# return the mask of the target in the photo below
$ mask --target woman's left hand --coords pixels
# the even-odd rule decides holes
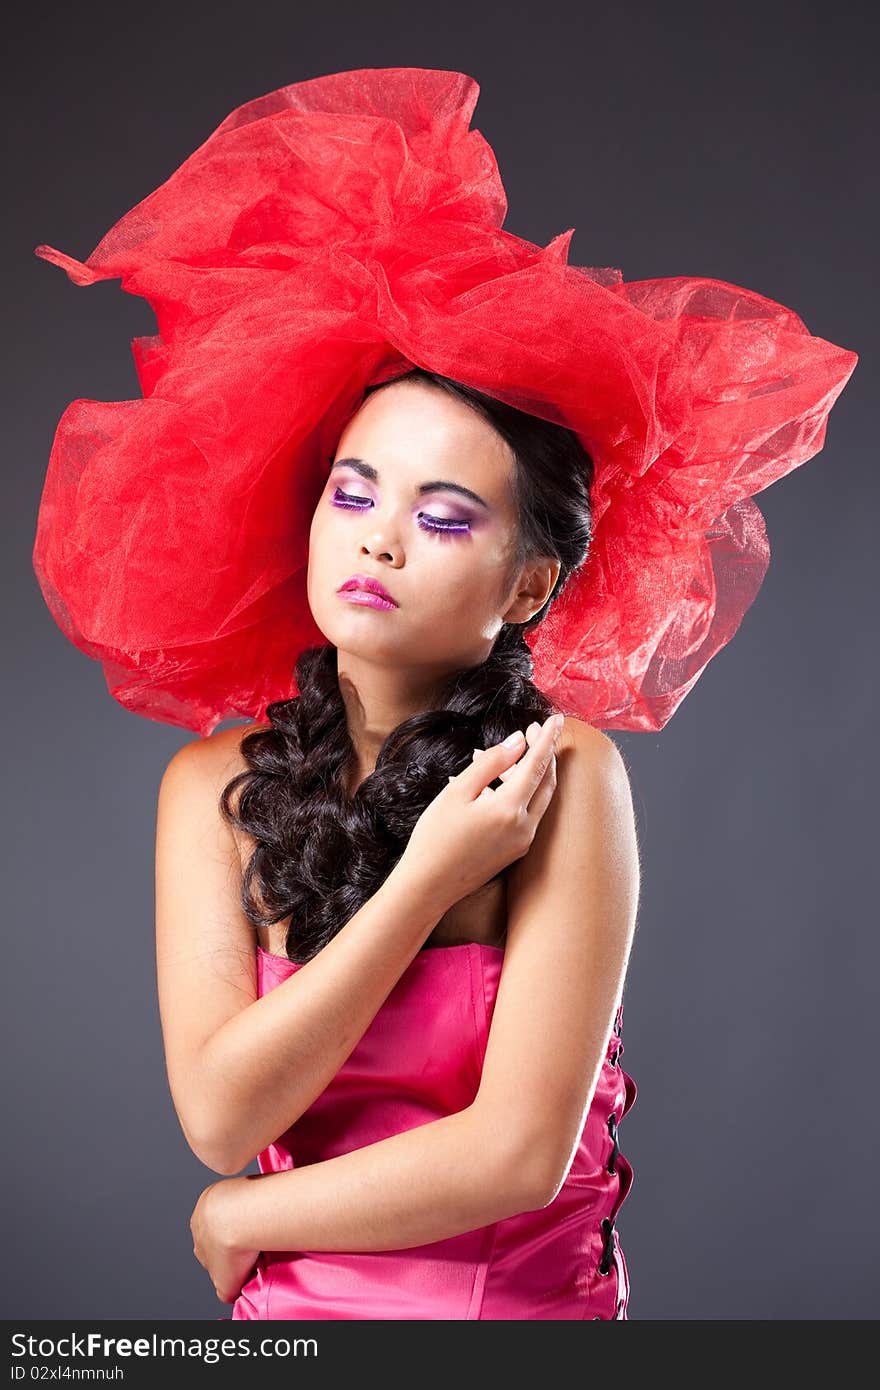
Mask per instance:
[[[203,1190],[193,1211],[190,1222],[194,1255],[207,1271],[220,1301],[226,1303],[234,1303],[252,1272],[260,1254],[259,1250],[244,1249],[235,1244],[233,1214],[236,1201],[241,1201],[243,1193],[242,1184],[249,1181],[247,1176],[225,1179],[211,1184]]]

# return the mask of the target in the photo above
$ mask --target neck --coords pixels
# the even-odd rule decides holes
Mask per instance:
[[[389,734],[404,720],[435,706],[443,679],[448,672],[430,668],[400,670],[337,651],[337,675],[354,752],[353,781],[351,790],[373,770],[380,748]]]

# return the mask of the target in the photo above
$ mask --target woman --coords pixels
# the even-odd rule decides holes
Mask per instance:
[[[157,840],[157,959],[169,1084],[192,1150],[218,1174],[192,1212],[193,1249],[235,1317],[626,1318],[628,1283],[615,1220],[633,1178],[616,1134],[636,1087],[620,1066],[623,987],[638,907],[638,852],[626,768],[606,729],[662,730],[755,599],[770,560],[766,530],[752,496],[820,451],[830,409],[857,364],[856,354],[810,334],[794,311],[748,289],[699,276],[625,282],[620,270],[568,265],[569,230],[539,248],[501,229],[507,202],[492,149],[469,123],[480,88],[465,73],[403,68],[338,72],[278,89],[235,109],[178,169],[111,229],[84,263],[43,244],[35,249],[82,286],[115,276],[154,306],[160,331],[133,344],[142,400],[72,402],[57,425],[32,560],[49,609],[68,638],[103,666],[112,696],[129,710],[197,732],[162,777]],[[376,604],[362,588],[378,581],[390,597]],[[250,727],[214,732],[233,715]],[[566,715],[557,743],[548,715]],[[261,1176],[240,1173],[257,1156]]]
[[[623,1258],[614,1272],[606,1226],[621,1199],[621,1177],[606,1167],[615,1147],[608,1121],[622,1083],[614,1031],[637,906],[638,856],[626,772],[608,736],[570,717],[560,742],[544,699],[528,678],[522,628],[542,619],[586,551],[590,527],[587,459],[580,487],[553,485],[580,448],[568,432],[418,371],[373,391],[345,429],[311,522],[308,575],[309,606],[329,645],[303,654],[298,672],[299,697],[271,708],[272,732],[230,730],[182,747],[162,778],[157,843],[157,960],[169,1079],[181,1124],[195,1153],[216,1172],[235,1174],[258,1154],[265,1178],[235,1178],[207,1187],[193,1215],[194,1249],[234,1317],[624,1317]],[[238,897],[247,854],[269,889],[272,910],[244,915]],[[244,799],[236,832],[220,818],[216,795],[231,771],[248,768],[233,779]],[[382,585],[392,600],[378,606],[342,586],[356,573]],[[470,1001],[474,973],[491,1015],[491,1031]],[[425,1044],[431,1038],[443,1052],[426,1071]]]

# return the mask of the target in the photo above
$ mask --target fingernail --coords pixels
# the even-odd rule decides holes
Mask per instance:
[[[521,731],[517,730],[504,739],[502,746],[509,747],[515,746],[520,741],[523,736]]]
[[[472,751],[472,758],[480,754],[485,750],[478,748],[474,748]]]
[[[528,727],[527,732],[528,736],[531,738],[540,732],[540,727],[537,721],[533,721]]]
[[[559,734],[563,728],[564,720],[564,715],[561,713],[557,713],[551,717],[551,727],[554,733]]]

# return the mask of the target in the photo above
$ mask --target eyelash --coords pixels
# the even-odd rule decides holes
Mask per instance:
[[[420,529],[443,540],[451,539],[455,536],[470,532],[470,524],[465,521],[432,517],[426,513],[419,513],[419,521]],[[337,485],[331,499],[331,504],[343,509],[356,510],[364,510],[362,503],[369,504],[369,498],[357,498],[345,492]]]

